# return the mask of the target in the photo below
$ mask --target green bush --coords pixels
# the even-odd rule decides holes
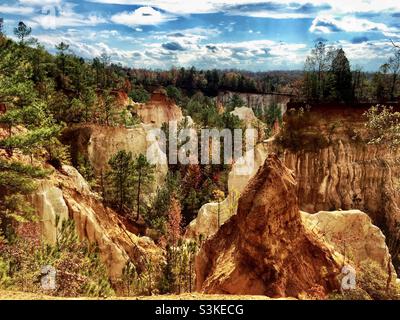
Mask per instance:
[[[129,96],[134,102],[141,103],[145,103],[149,101],[150,99],[150,95],[148,91],[142,87],[136,87],[138,88],[134,88],[129,94]]]
[[[168,97],[174,100],[177,105],[181,105],[184,99],[182,92],[180,89],[174,86],[171,85],[166,88],[166,92]]]

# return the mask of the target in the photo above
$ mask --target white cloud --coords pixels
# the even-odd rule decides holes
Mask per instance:
[[[59,6],[47,6],[43,7],[41,13],[38,14],[32,17],[30,23],[34,26],[39,26],[45,29],[54,29],[64,27],[94,26],[102,23],[106,23],[108,21],[104,18],[93,14],[85,15],[77,13],[74,11],[75,5],[70,3],[66,3]]]
[[[94,0],[87,0],[87,1],[100,3],[117,4],[140,5],[154,7],[175,14],[209,13],[218,11],[218,9],[222,4],[226,5],[227,1],[223,1],[223,3],[218,3],[218,1],[207,0],[199,1],[194,1],[188,0],[184,1],[176,0],[163,0],[165,1],[157,0]]]
[[[6,5],[0,5],[0,13],[3,14],[7,14],[24,15],[28,15],[33,13],[34,11],[35,10],[31,7],[14,6]]]
[[[23,5],[34,6],[40,6],[40,7],[52,5],[56,6],[61,4],[62,2],[62,0],[19,0],[19,3]]]
[[[167,46],[162,46],[154,43],[146,45],[145,56],[152,59],[150,66],[162,68],[167,68],[176,65],[188,67],[194,65],[197,67],[206,69],[215,68],[234,68],[258,70],[273,69],[289,69],[295,67],[301,68],[308,53],[307,45],[301,44],[291,44],[267,40],[257,40],[252,41],[217,43],[211,43],[201,44],[197,43],[185,44],[184,50],[177,50],[172,46],[169,51]]]
[[[83,43],[81,36],[75,36],[72,34],[67,35],[55,34],[43,34],[36,36],[40,43],[44,44],[47,48],[52,49],[61,42],[68,44],[73,52],[78,55],[87,58],[92,58],[100,56],[104,52],[111,56],[113,61],[122,60],[128,61],[130,59],[134,56],[134,51],[129,51],[111,47],[107,44],[103,42],[99,42],[94,44],[88,43]]]
[[[165,0],[86,0],[92,2],[118,4],[145,5],[153,7],[176,14],[196,14],[222,12],[230,11],[228,9],[236,5],[263,4],[267,2],[271,4],[287,5],[289,9],[294,3],[302,5],[311,4],[316,5],[329,5],[332,9],[324,10],[332,14],[346,14],[358,12],[376,12],[397,10],[400,9],[400,2],[396,0],[354,0],[350,1],[346,0],[281,0],[280,1],[274,0],[270,1],[260,0],[207,0],[197,1]],[[236,15],[249,15],[248,11],[244,10],[242,11],[236,11]],[[266,11],[262,12],[257,15],[269,17],[271,12]]]
[[[176,19],[173,15],[165,14],[152,8],[153,7],[144,6],[146,7],[141,7],[131,12],[126,11],[112,16],[111,21],[118,24],[121,24],[133,27],[145,25],[156,25],[168,21]]]
[[[161,31],[151,32],[151,38],[158,41],[172,41],[177,42],[181,44],[196,44],[202,41],[218,36],[222,32],[218,29],[214,28],[210,28],[194,27],[196,28],[191,28],[175,30]]]
[[[262,18],[281,19],[295,19],[310,18],[311,16],[310,14],[298,13],[281,13],[273,11],[262,10],[260,11],[234,11],[229,14],[233,15],[237,15],[253,17],[258,18]]]
[[[310,32],[329,33],[338,31],[349,32],[364,32],[377,31],[385,33],[390,32],[394,32],[399,31],[395,28],[389,27],[383,23],[378,23],[363,19],[356,18],[351,16],[347,16],[342,18],[336,18],[332,16],[326,15],[324,16],[319,16],[314,19],[310,28]]]
[[[368,70],[376,70],[382,64],[387,61],[387,59],[393,55],[393,47],[390,41],[383,40],[381,41],[369,41],[355,44],[347,41],[339,41],[339,46],[343,48],[352,65],[362,65]]]
[[[288,43],[269,40],[260,40],[236,42],[227,42],[221,43],[190,40],[186,42],[178,38],[169,39],[182,44],[185,50],[167,50],[168,46],[163,47],[163,39],[159,38],[134,44],[128,49],[123,50],[108,43],[108,36],[122,37],[117,31],[104,32],[104,34],[89,34],[77,29],[71,29],[64,33],[39,35],[37,39],[47,47],[54,50],[55,45],[62,41],[69,44],[71,49],[78,55],[88,58],[92,58],[101,55],[104,51],[111,56],[114,63],[119,63],[132,67],[142,67],[167,69],[173,66],[182,66],[189,67],[194,65],[198,68],[208,69],[213,68],[232,68],[254,70],[301,69],[310,49],[303,43]],[[352,65],[362,65],[367,70],[376,70],[392,53],[392,47],[389,41],[369,41],[361,43],[352,43],[348,41],[339,41],[335,46],[343,48]],[[83,39],[90,40],[83,43]],[[105,36],[104,40],[98,38]],[[166,42],[169,36],[165,36]]]

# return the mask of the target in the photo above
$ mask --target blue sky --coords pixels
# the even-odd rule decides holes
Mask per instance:
[[[307,55],[317,39],[326,41],[327,45],[333,45],[344,49],[353,67],[361,67],[366,71],[376,70],[394,52],[389,40],[400,41],[400,0],[291,0],[285,1],[234,0],[88,0],[0,0],[0,17],[4,17],[6,33],[12,37],[12,28],[21,20],[33,28],[33,35],[51,52],[60,41],[68,43],[75,54],[88,58],[98,56],[104,52],[110,55],[113,61],[132,67],[144,67],[154,69],[168,69],[173,66],[194,66],[201,69],[222,68],[232,68],[256,71],[302,69]]]

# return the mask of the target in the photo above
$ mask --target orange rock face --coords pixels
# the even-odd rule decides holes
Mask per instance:
[[[161,90],[156,90],[152,95],[150,100],[146,103],[140,105],[137,112],[141,119],[143,123],[150,124],[154,124],[158,127],[161,127],[163,123],[167,123],[170,121],[179,121],[183,119],[182,111],[172,100],[167,97],[165,93]]]
[[[252,179],[243,193],[239,201],[238,213],[225,223],[213,237],[204,243],[196,261],[197,290],[208,293],[246,294],[265,295],[272,297],[297,297],[301,294],[306,294],[310,296],[314,294],[323,295],[338,287],[336,276],[340,273],[339,268],[328,249],[310,233],[306,231],[301,221],[296,192],[296,183],[291,171],[285,167],[275,155],[270,155],[258,172]]]

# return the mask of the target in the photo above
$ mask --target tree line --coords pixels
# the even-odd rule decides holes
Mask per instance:
[[[377,102],[382,103],[397,100],[399,92],[399,84],[398,80],[400,72],[400,50],[394,47],[392,56],[373,74],[364,72],[359,68],[352,69],[349,61],[343,49],[331,46],[327,46],[324,42],[318,42],[312,50],[305,63],[304,77],[300,85],[301,87],[299,99],[303,99],[309,102],[340,102],[344,103],[359,102]]]

